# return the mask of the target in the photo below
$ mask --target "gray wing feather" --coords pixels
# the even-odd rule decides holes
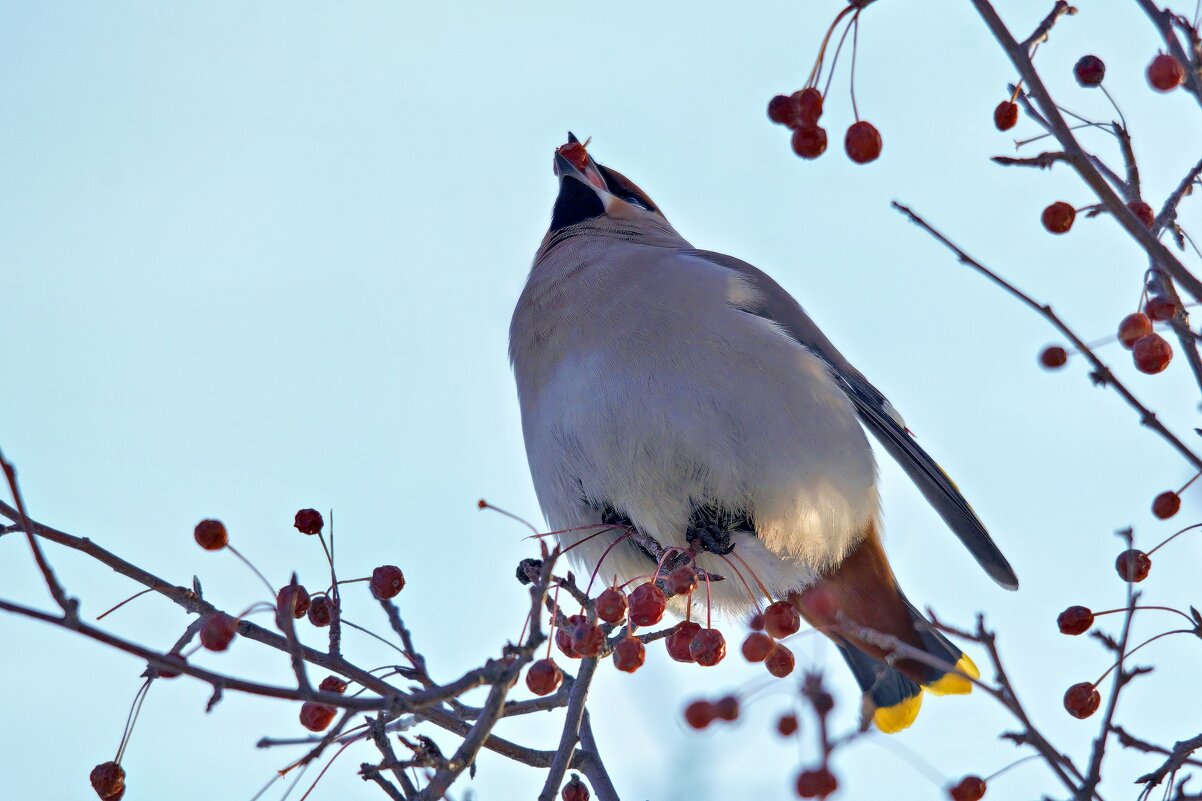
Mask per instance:
[[[911,436],[901,418],[882,393],[845,359],[793,298],[768,275],[751,265],[729,256],[702,250],[689,250],[683,254],[708,261],[738,273],[754,287],[761,297],[759,304],[748,311],[771,320],[826,363],[853,403],[861,420],[910,477],[927,500],[959,538],[982,567],[998,584],[1008,589],[1017,589],[1018,580],[1012,568],[966,500],[948,476]]]

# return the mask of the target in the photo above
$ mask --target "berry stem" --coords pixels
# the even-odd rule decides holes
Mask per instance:
[[[822,93],[824,97],[828,96],[838,58],[841,52],[842,48],[851,29],[850,22],[844,29],[832,59],[831,69],[828,73],[826,82]]]
[[[1131,611],[1165,611],[1172,612],[1182,617],[1191,623],[1194,623],[1193,619],[1179,609],[1163,606],[1152,606],[1134,606]],[[1128,608],[1117,608],[1093,613],[1094,617],[1121,612],[1127,612]]]
[[[1108,668],[1093,684],[1094,687],[1098,686],[1110,673],[1124,661],[1129,658],[1144,647],[1158,640],[1171,635],[1187,633],[1191,634],[1195,633],[1196,629],[1186,629],[1170,630],[1154,636],[1146,640],[1142,643],[1129,651],[1120,659]]]
[[[147,678],[135,694],[135,698],[131,706],[116,755],[113,761],[119,764],[123,757],[125,750],[137,721],[142,705],[150,687],[151,679]]]
[[[712,624],[711,615],[712,611],[711,594],[711,584],[708,571],[704,571],[704,575],[706,586],[706,603],[707,607],[706,614],[707,628],[712,628]]]
[[[523,518],[506,510],[491,504],[481,498],[478,502],[478,508],[481,510],[491,510],[522,524],[531,530],[535,536],[540,536],[538,529]]]
[[[301,797],[298,801],[305,801],[309,796],[334,762],[348,747],[362,738],[354,738],[341,746],[324,766],[308,789]],[[366,738],[366,733],[362,736]]]
[[[546,657],[551,658],[551,645],[554,638],[554,632],[556,624],[557,615],[551,612],[550,617]],[[561,585],[557,582],[553,599],[553,608],[557,614],[559,611],[558,599]],[[519,638],[519,643],[524,639],[525,627],[523,630],[523,637]],[[531,618],[528,615],[527,620]]]
[[[745,567],[756,583],[758,587],[763,594],[764,598],[772,603],[772,596],[758,576],[740,555],[732,551],[731,555],[741,564]]]
[[[154,588],[148,588],[125,599],[98,616],[96,617],[97,622],[124,605],[145,594],[153,591]]]
[[[1177,537],[1186,532],[1197,528],[1202,527],[1202,523],[1193,524],[1178,531],[1164,540],[1159,544],[1146,553],[1149,557]]]
[[[850,5],[839,12],[829,27],[822,41],[816,61],[808,78],[805,85],[806,87],[815,85],[818,77],[820,76],[826,49],[835,29],[841,20],[848,14],[856,10],[853,6]],[[831,69],[831,73],[834,70],[835,64],[833,59]]]
[[[619,544],[627,539],[632,535],[632,531],[627,531],[619,537],[605,549],[593,570],[584,594],[589,595],[596,577],[604,561],[612,550]]]
[[[1197,473],[1190,479],[1178,490],[1177,489],[1177,494],[1180,495],[1202,475],[1202,471]]]
[[[858,123],[860,120],[855,93],[855,72],[858,48],[858,30],[859,10],[853,16],[849,27],[853,27],[852,48],[852,55],[850,75],[850,94],[854,118]]]
[[[733,562],[725,555],[720,555],[723,561],[727,563],[738,578],[745,589],[757,612],[762,614],[763,610],[760,604],[759,598],[755,595],[743,574]]]
[[[983,779],[984,783],[987,785],[993,780],[1015,767],[1031,760],[1042,758],[1041,754],[1034,754],[1029,756],[1019,759],[1001,768]]]
[[[268,590],[269,596],[274,597],[276,593],[276,590],[260,571],[243,555],[231,544],[227,544],[226,549],[232,553],[250,569],[263,583]]]
[[[352,628],[362,632],[406,656],[407,658],[411,656],[406,651],[371,631],[348,620],[343,619],[344,623]]]

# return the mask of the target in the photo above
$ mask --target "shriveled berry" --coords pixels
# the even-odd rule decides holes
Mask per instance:
[[[594,601],[594,607],[598,617],[608,623],[615,624],[622,620],[626,615],[628,605],[626,595],[619,590],[611,587],[602,592]]]
[[[331,624],[335,610],[335,605],[332,599],[326,595],[320,595],[312,597],[307,614],[310,623],[317,627],[325,627]]]
[[[994,111],[993,116],[995,127],[1000,131],[1005,131],[1011,129],[1017,124],[1019,112],[1017,104],[1008,100],[1004,100],[997,105]]]
[[[565,656],[574,659],[581,658],[581,655],[575,651],[573,643],[573,634],[577,625],[583,623],[587,623],[587,617],[581,613],[567,618],[567,622],[556,631],[555,636],[555,641],[557,646]]]
[[[792,127],[796,126],[800,120],[800,109],[796,95],[776,95],[769,102],[767,111],[769,119],[775,123]]]
[[[1091,682],[1083,682],[1072,685],[1066,692],[1063,700],[1064,708],[1074,717],[1080,719],[1087,718],[1096,712],[1100,705],[1100,694]]]
[[[571,634],[573,651],[582,657],[589,658],[597,656],[605,642],[604,633],[598,624],[588,622],[587,618],[575,624]]]
[[[1085,55],[1078,60],[1074,67],[1074,74],[1079,85],[1086,88],[1098,87],[1102,82],[1106,71],[1104,62],[1095,55]]]
[[[645,646],[641,641],[635,638],[624,638],[615,646],[613,654],[613,661],[616,668],[621,671],[633,673],[645,663]]]
[[[378,599],[389,599],[395,597],[405,587],[405,577],[400,568],[394,565],[383,565],[374,569],[370,581],[370,587],[373,595]]]
[[[309,594],[303,586],[297,584],[295,588],[291,585],[286,585],[278,590],[276,604],[277,615],[290,614],[295,620],[305,617],[311,605],[311,599]]]
[[[695,661],[690,649],[692,642],[701,629],[700,625],[691,621],[682,621],[674,627],[672,632],[665,640],[667,650],[672,659],[679,662],[691,663]]]
[[[297,511],[294,518],[294,527],[301,533],[307,535],[313,535],[318,534],[322,531],[324,524],[324,520],[320,512],[314,509],[308,508]]]
[[[776,644],[772,637],[762,632],[752,632],[747,636],[742,645],[742,653],[747,662],[761,662],[765,660]]]
[[[799,118],[802,123],[816,124],[823,111],[823,97],[820,91],[815,87],[809,87],[793,94],[798,106]]]
[[[738,699],[733,694],[719,699],[714,704],[715,718],[729,722],[732,722],[738,718],[740,708]]]
[[[1039,360],[1042,366],[1048,369],[1057,369],[1064,366],[1067,361],[1067,352],[1063,347],[1057,346],[1048,346],[1040,354]]]
[[[334,675],[330,675],[323,679],[318,687],[322,691],[340,694],[344,694],[348,687],[348,682],[340,677]]]
[[[726,649],[725,639],[718,629],[708,628],[698,632],[689,647],[689,651],[694,661],[703,666],[708,667],[716,665],[725,657]]]
[[[1057,622],[1059,630],[1062,634],[1077,636],[1090,629],[1094,620],[1094,615],[1089,608],[1078,605],[1067,607],[1058,617]]]
[[[1180,510],[1181,504],[1180,496],[1176,492],[1170,491],[1165,491],[1156,496],[1152,504],[1152,511],[1155,517],[1159,519],[1167,519],[1173,516]]]
[[[205,519],[196,524],[194,531],[195,540],[204,550],[215,551],[224,548],[228,543],[228,531],[222,522],[214,519]]]
[[[1064,201],[1058,201],[1051,204],[1044,209],[1041,216],[1042,223],[1046,230],[1054,234],[1064,234],[1070,230],[1075,219],[1076,212],[1073,206]]]
[[[223,612],[217,612],[209,615],[200,629],[199,637],[203,646],[207,649],[213,651],[223,651],[227,649],[235,636],[237,628],[237,620]]]
[[[561,801],[589,801],[590,795],[588,788],[581,780],[578,774],[573,774],[569,782],[563,788],[561,792]]]
[[[552,658],[545,658],[534,662],[527,671],[526,682],[528,689],[537,696],[546,696],[556,691],[562,683],[563,674]]]
[[[845,150],[853,162],[860,164],[872,162],[880,156],[882,149],[882,140],[879,131],[870,123],[860,120],[850,126],[845,135]]]
[[[630,596],[628,616],[631,623],[637,626],[649,626],[657,624],[662,618],[667,604],[667,598],[663,591],[653,583],[648,582],[637,586]]]
[[[748,628],[753,631],[762,631],[764,628],[764,616],[760,613],[755,613],[748,619]]]
[[[838,782],[832,773],[827,768],[821,768],[814,770],[804,771],[799,775],[796,786],[796,792],[802,798],[825,798],[835,792],[838,787]]]
[[[800,629],[800,615],[793,605],[786,601],[778,601],[768,606],[764,613],[765,631],[773,638],[780,639],[795,633]]]
[[[794,130],[791,141],[791,145],[795,154],[806,159],[814,159],[820,156],[827,149],[827,135],[825,129],[815,124],[802,124]]]
[[[978,776],[971,775],[965,777],[948,791],[952,801],[980,801],[986,793],[986,782]]]
[[[1168,341],[1158,334],[1152,333],[1137,340],[1132,350],[1133,360],[1137,369],[1146,374],[1156,374],[1165,370],[1172,359],[1173,351]]]
[[[1155,322],[1163,322],[1171,320],[1177,313],[1178,309],[1178,305],[1175,301],[1168,297],[1159,295],[1154,295],[1148,299],[1145,305],[1145,312],[1150,319]]]
[[[769,673],[778,678],[783,678],[791,674],[795,667],[795,658],[791,650],[783,644],[777,643],[764,662]]]
[[[118,763],[110,761],[96,765],[92,770],[89,777],[92,787],[100,798],[106,801],[113,801],[122,795],[125,787],[125,773],[123,769]]]
[[[1118,328],[1117,337],[1123,347],[1129,350],[1133,348],[1136,342],[1141,338],[1153,332],[1153,325],[1151,319],[1146,315],[1140,312],[1135,312],[1124,317]]]
[[[1121,579],[1129,583],[1135,583],[1142,582],[1149,575],[1151,564],[1150,557],[1143,551],[1136,549],[1130,549],[1121,553],[1116,560],[1116,570]]]
[[[1132,201],[1127,204],[1128,209],[1149,229],[1153,227],[1155,223],[1155,214],[1150,205],[1142,201]]]
[[[668,574],[666,582],[668,588],[673,595],[688,595],[697,589],[698,581],[695,568],[687,566],[681,566]]]
[[[1154,58],[1147,69],[1147,78],[1150,85],[1155,89],[1162,92],[1168,92],[1185,82],[1185,70],[1175,57],[1169,54],[1161,53]]]
[[[797,732],[799,728],[799,723],[797,717],[792,714],[787,714],[780,717],[777,722],[776,727],[779,734],[783,736],[790,736]]]
[[[300,723],[307,729],[314,732],[324,731],[331,724],[336,712],[334,707],[316,702],[306,701],[302,705],[299,717]]]
[[[820,715],[826,715],[834,708],[834,700],[832,695],[824,690],[819,689],[808,693],[808,697],[816,712]]]
[[[691,727],[698,730],[703,729],[710,725],[716,717],[716,711],[713,704],[705,700],[696,700],[687,705],[684,711],[684,717],[687,724]]]

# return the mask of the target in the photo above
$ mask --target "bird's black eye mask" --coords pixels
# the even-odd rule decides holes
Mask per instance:
[[[565,176],[560,183],[560,190],[555,203],[550,228],[551,232],[603,215],[605,211],[604,203],[594,189],[572,176]]]
[[[605,182],[610,193],[619,198],[652,212],[660,213],[659,207],[636,185],[622,174],[595,162],[598,170]]]

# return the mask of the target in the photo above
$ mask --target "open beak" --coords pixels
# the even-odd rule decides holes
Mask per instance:
[[[608,187],[592,159],[578,139],[573,133],[569,132],[568,137],[568,143],[556,149],[554,161],[554,173],[562,180],[566,177],[572,177],[597,189],[608,192]]]

